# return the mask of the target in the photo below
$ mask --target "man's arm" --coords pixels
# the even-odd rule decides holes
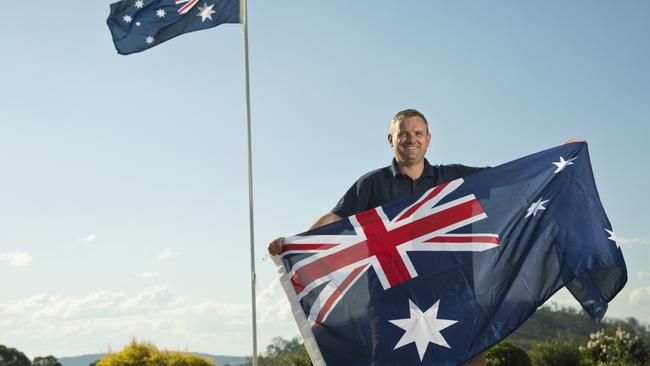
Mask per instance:
[[[307,230],[312,230],[330,223],[338,221],[342,218],[341,217],[331,212],[328,212],[322,216],[313,223]],[[284,243],[284,237],[278,237],[269,243],[268,248],[269,254],[274,255],[279,255],[282,251],[282,247]]]
[[[308,230],[312,230],[330,223],[338,221],[342,218],[336,214],[332,212],[328,212],[322,216],[315,222],[310,226]]]

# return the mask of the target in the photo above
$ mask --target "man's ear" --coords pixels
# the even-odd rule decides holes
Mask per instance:
[[[388,141],[390,147],[393,147],[393,139],[391,134],[389,133],[387,137]]]

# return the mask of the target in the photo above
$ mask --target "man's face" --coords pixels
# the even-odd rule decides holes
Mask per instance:
[[[430,142],[431,136],[428,132],[426,124],[423,119],[418,116],[406,118],[396,124],[391,132],[388,136],[388,141],[394,152],[397,162],[408,165],[418,164],[422,162]]]

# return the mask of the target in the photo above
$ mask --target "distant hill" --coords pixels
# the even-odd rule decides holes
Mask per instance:
[[[597,322],[593,320],[585,313],[572,308],[553,309],[547,306],[542,307],[516,331],[506,339],[522,347],[527,350],[531,350],[535,344],[545,340],[557,337],[568,340],[572,340],[577,343],[582,343],[587,340],[590,334],[598,331],[604,328],[607,329],[620,327],[624,330],[645,337],[650,337],[650,328],[632,317],[623,320],[617,319],[606,320],[602,322]]]
[[[93,354],[89,355],[86,355],[70,357],[63,357],[57,359],[63,366],[87,366],[105,356],[105,354]],[[216,362],[220,366],[228,365],[235,366],[240,366],[247,361],[246,357],[237,356],[233,356],[213,355],[201,353],[192,353],[200,356],[210,358]]]

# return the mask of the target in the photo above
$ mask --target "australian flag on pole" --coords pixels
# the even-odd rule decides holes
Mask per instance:
[[[570,143],[522,158],[433,188],[423,194],[395,201],[305,233],[287,238],[281,255],[274,258],[306,346],[315,365],[457,365],[478,355],[516,330],[548,299],[565,286],[593,319],[604,317],[608,303],[623,287],[627,280],[627,273],[621,250],[599,199],[592,172],[586,143]]]
[[[181,34],[209,28],[225,23],[241,23],[240,16],[240,0],[124,0],[119,2],[111,4],[110,14],[107,20],[107,24],[112,34],[113,41],[119,54],[128,54],[143,51]]]

